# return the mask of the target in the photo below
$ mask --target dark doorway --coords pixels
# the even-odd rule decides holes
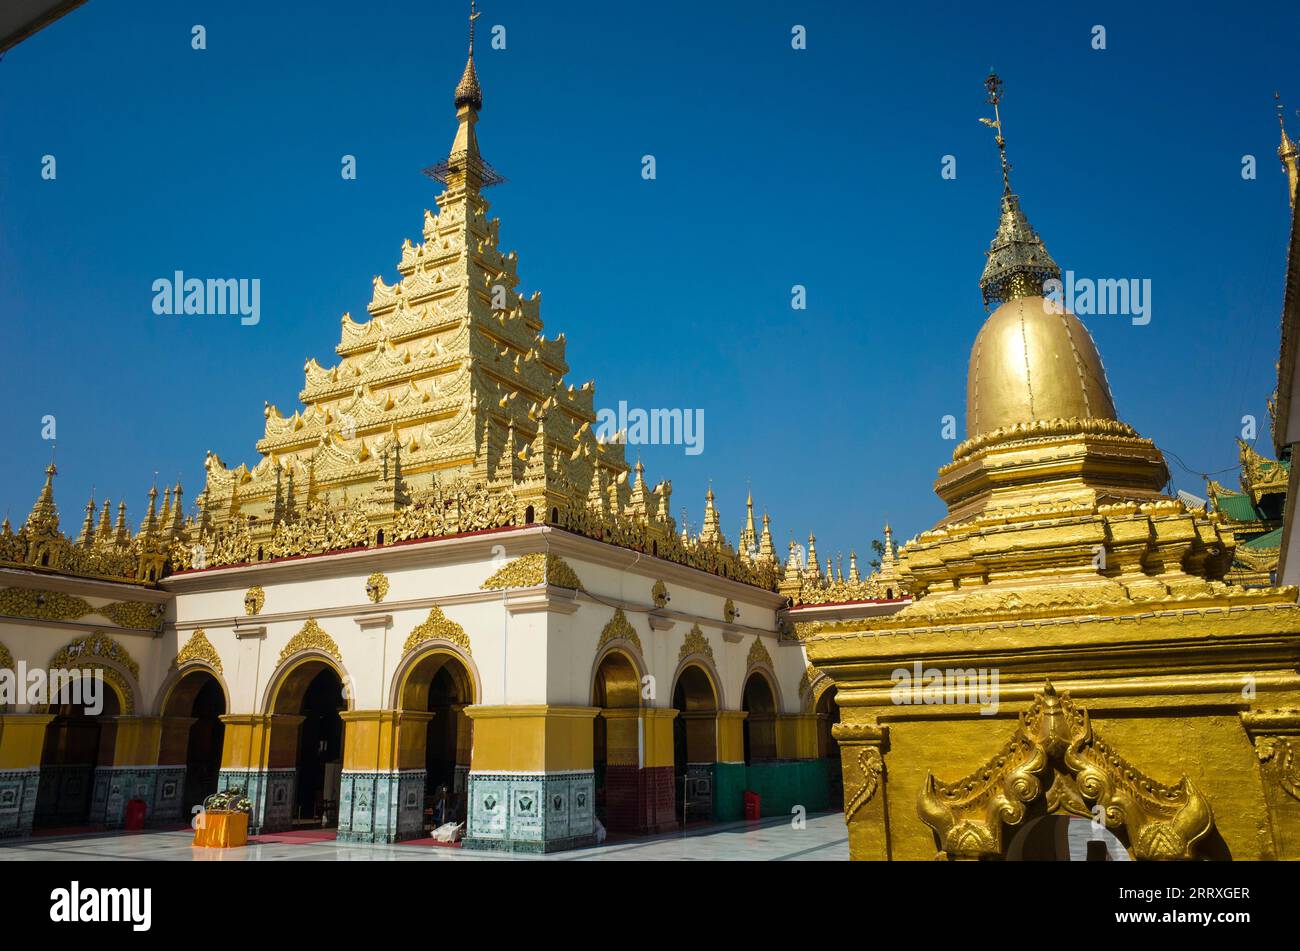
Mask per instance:
[[[85,826],[90,820],[96,766],[111,766],[113,761],[115,729],[111,719],[120,713],[120,704],[114,691],[104,684],[101,709],[93,713],[83,704],[66,703],[49,707],[55,718],[46,728],[34,821],[34,826],[40,828]]]
[[[337,824],[337,806],[341,776],[343,743],[343,723],[339,713],[346,707],[340,678],[333,669],[326,667],[314,676],[303,696],[301,714],[304,718],[300,728],[297,764],[294,826],[332,827]]]
[[[712,681],[701,667],[692,665],[683,670],[674,689],[674,706],[679,712],[674,721],[674,772],[678,820],[683,823],[712,820],[713,815],[714,764],[716,759],[716,735],[717,703]]]
[[[447,666],[443,666],[435,674],[429,688],[428,711],[433,714],[426,727],[425,796],[431,827],[450,821],[461,821],[459,799],[456,793],[456,782],[458,719],[463,704],[458,687]]]
[[[219,683],[212,676],[205,676],[203,684],[195,698],[189,714],[196,721],[190,726],[185,765],[185,803],[187,807],[202,803],[206,797],[217,791],[224,736],[224,725],[219,718],[225,712],[225,698]]]

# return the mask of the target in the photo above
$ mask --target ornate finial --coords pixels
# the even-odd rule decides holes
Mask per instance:
[[[461,79],[456,88],[454,104],[457,110],[466,105],[478,112],[482,109],[482,95],[480,86],[477,78],[473,60],[475,21],[480,15],[477,11],[475,0],[471,0],[471,12],[469,18],[469,42],[467,63]]]
[[[994,107],[994,119],[981,118],[981,122],[995,129],[996,135],[996,142],[1000,155],[1005,195],[1010,195],[1009,173],[1011,168],[1006,155],[1006,144],[1002,131],[999,108],[1003,83],[992,67],[985,81],[985,86],[988,91],[987,101]]]
[[[1021,210],[1018,197],[1010,190],[1009,175],[1011,167],[1006,156],[1006,144],[1002,132],[999,105],[1002,99],[1002,80],[991,70],[985,84],[988,94],[988,102],[994,106],[994,119],[980,118],[981,122],[995,129],[1001,161],[1004,188],[1001,203],[1002,210],[998,228],[986,254],[987,260],[979,283],[986,306],[1021,297],[1042,296],[1044,281],[1060,278],[1060,270]]]
[[[1300,187],[1300,153],[1295,142],[1288,136],[1285,125],[1284,109],[1279,92],[1274,93],[1275,100],[1281,135],[1281,142],[1277,152],[1284,171],[1288,177],[1290,187],[1289,192],[1291,207],[1295,208],[1297,192]]]
[[[445,185],[454,193],[463,189],[474,192],[506,181],[480,154],[474,129],[478,113],[482,107],[482,93],[477,76],[473,56],[474,22],[480,14],[471,3],[469,53],[464,71],[455,91],[454,102],[459,125],[448,158],[425,169],[424,174]]]

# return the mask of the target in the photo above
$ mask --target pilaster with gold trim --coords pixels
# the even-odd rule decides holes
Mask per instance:
[[[838,724],[831,731],[839,746],[843,778],[844,812],[849,834],[851,857],[855,860],[886,860],[890,858],[884,758],[888,729],[873,722],[849,720]]]

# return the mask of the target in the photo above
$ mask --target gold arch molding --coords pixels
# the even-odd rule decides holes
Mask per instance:
[[[1154,781],[1124,759],[1092,729],[1088,713],[1048,681],[1023,714],[1012,738],[983,766],[959,781],[943,784],[928,773],[919,798],[918,814],[938,837],[941,858],[991,858],[1003,855],[1003,827],[1019,827],[1032,812],[1103,818],[1107,829],[1122,834],[1135,859],[1198,859],[1198,848],[1215,826],[1211,806],[1186,776],[1171,786]]]

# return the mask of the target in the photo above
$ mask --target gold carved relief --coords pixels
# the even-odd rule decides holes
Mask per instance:
[[[244,599],[244,603],[246,615],[253,616],[259,615],[265,602],[265,593],[263,588],[259,585],[254,585],[247,590]]]
[[[1274,781],[1293,798],[1300,800],[1300,759],[1291,738],[1282,736],[1261,736],[1256,739],[1256,748],[1262,770],[1266,776]]]
[[[470,641],[463,627],[447,618],[439,607],[435,606],[430,611],[428,619],[413,629],[403,646],[403,656],[409,654],[423,643],[433,640],[444,640],[452,643],[461,648],[467,655],[471,654]]]
[[[866,744],[857,746],[845,746],[842,750],[842,765],[845,793],[845,821],[849,822],[860,808],[870,802],[879,788],[883,774],[883,759],[878,747]]]
[[[652,601],[657,608],[665,608],[670,600],[670,596],[665,583],[661,580],[657,580],[652,587],[651,591]]]
[[[1002,855],[1003,826],[1017,826],[1026,818],[1028,805],[1044,796],[1048,809],[1076,814],[1098,806],[1108,828],[1126,832],[1130,850],[1137,859],[1194,859],[1196,843],[1214,827],[1211,806],[1186,777],[1170,787],[1155,781],[1124,760],[1092,728],[1087,711],[1073,705],[1067,693],[1058,694],[1049,681],[1022,715],[1014,735],[990,761],[970,775],[953,783],[941,783],[928,774],[917,806],[921,818],[939,836],[941,856],[984,857]]]
[[[21,588],[8,588],[0,592],[0,613],[10,616],[46,620],[74,620],[96,611],[91,604],[83,599],[62,593]]]
[[[139,678],[139,665],[119,642],[102,632],[97,632],[74,640],[54,655],[49,664],[51,668],[71,669],[83,665],[88,659],[101,658],[112,662],[128,669],[134,677]]]
[[[82,670],[96,670],[116,688],[122,699],[122,714],[134,714],[135,706],[135,695],[131,684],[115,665],[119,665],[129,670],[134,678],[139,678],[139,666],[121,644],[103,632],[95,632],[90,635],[74,640],[54,655],[49,664],[49,669]]]
[[[213,668],[219,673],[224,673],[220,657],[202,629],[198,629],[191,636],[185,645],[181,648],[173,662],[172,667],[176,668],[190,662],[201,662]]]
[[[642,653],[642,646],[637,633],[621,608],[616,608],[613,616],[603,629],[597,644],[598,651],[607,643],[614,639],[622,639],[634,645],[638,653]]]
[[[711,661],[715,659],[712,648],[697,622],[685,636],[684,642],[679,651],[679,662],[692,654],[701,654],[707,656]]]
[[[381,603],[387,594],[389,589],[389,581],[383,573],[379,572],[374,572],[368,577],[365,587],[366,593],[370,601],[374,603]]]
[[[143,630],[156,630],[160,627],[163,613],[162,605],[137,602],[116,602],[94,610],[121,627]]]
[[[557,555],[539,552],[524,555],[509,562],[494,573],[480,586],[480,590],[500,590],[512,588],[534,587],[546,584],[582,591],[586,590],[576,573],[569,564]]]
[[[751,667],[756,665],[765,666],[774,671],[775,667],[773,660],[765,645],[761,636],[756,635],[747,657],[747,666]]]
[[[316,650],[326,654],[341,662],[341,652],[336,642],[322,629],[314,618],[309,618],[298,633],[294,635],[286,645],[279,656],[278,664],[283,664],[286,659],[296,653],[306,650]]]

